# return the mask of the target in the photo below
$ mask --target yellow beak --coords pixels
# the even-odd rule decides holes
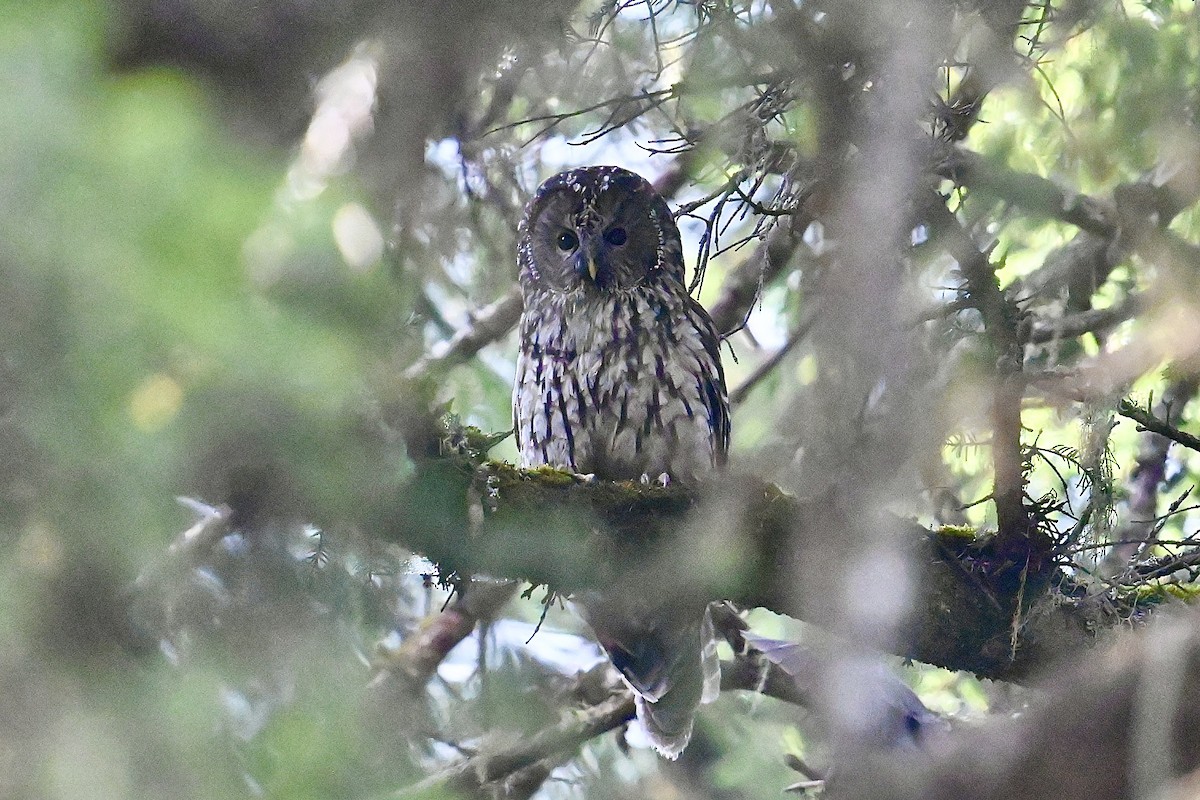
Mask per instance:
[[[592,281],[595,281],[598,273],[598,266],[594,258],[590,254],[587,258],[587,271]]]

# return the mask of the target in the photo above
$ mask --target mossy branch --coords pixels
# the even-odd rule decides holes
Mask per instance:
[[[681,605],[727,598],[744,606],[759,606],[821,623],[830,600],[807,587],[802,575],[820,565],[828,538],[842,535],[841,523],[819,499],[801,501],[758,479],[730,474],[698,488],[591,481],[554,469],[522,470],[501,462],[482,462],[470,455],[455,454],[423,461],[396,506],[397,511],[381,528],[387,537],[429,557],[445,572],[522,579],[568,592],[594,588],[640,593],[657,602],[668,596]],[[1111,601],[1060,587],[1035,597],[1020,594],[1020,571],[995,548],[995,540],[968,529],[929,530],[913,523],[881,516],[879,522],[906,538],[914,569],[911,623],[897,640],[871,643],[915,659],[992,678],[1021,679],[1040,666],[1089,643],[1124,617]],[[1021,627],[1013,648],[1013,623],[1020,610]]]

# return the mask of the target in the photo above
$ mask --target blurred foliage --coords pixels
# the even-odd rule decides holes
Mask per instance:
[[[312,108],[266,113],[240,73],[213,76],[185,57],[126,62],[113,51],[136,45],[137,3],[0,2],[0,485],[0,797],[361,797],[393,790],[445,764],[499,718],[523,708],[526,733],[554,718],[574,684],[599,659],[572,613],[527,597],[452,652],[426,697],[380,699],[371,667],[449,598],[431,566],[363,530],[412,468],[402,437],[404,410],[393,407],[401,369],[469,323],[471,311],[513,284],[514,219],[537,180],[563,166],[612,160],[662,180],[673,169],[672,141],[711,129],[672,205],[701,201],[756,157],[734,111],[758,100],[762,135],[789,141],[804,159],[817,157],[823,133],[810,104],[775,110],[738,78],[753,65],[718,28],[731,16],[750,24],[766,15],[762,3],[560,4],[551,44],[504,47],[497,72],[465,78],[472,102],[455,125],[431,126],[416,190],[379,178],[387,153],[368,147],[375,82],[390,77],[370,59],[378,38],[350,29],[336,58],[309,36],[293,79],[313,87],[314,119],[341,119],[342,149],[322,157],[327,138],[293,128]],[[1001,163],[1101,197],[1195,145],[1200,31],[1192,2],[1101,3],[1086,24],[1027,26],[1031,70],[990,93],[965,145]],[[811,749],[807,713],[769,699],[729,693],[699,718],[713,755],[706,775],[732,798],[773,795],[792,778],[780,754]],[[1023,416],[1031,440],[1055,454],[1032,462],[1029,493],[1083,503],[1089,495],[1082,460],[1092,423],[1059,404],[1039,400]],[[596,741],[542,789],[542,796],[673,796],[648,751],[627,752],[610,736]],[[1076,229],[960,192],[956,211],[990,221],[1004,283],[1017,285],[1073,237]],[[513,342],[501,339],[443,377],[434,394],[483,431],[509,428]],[[798,321],[809,287],[796,267],[765,289],[727,367],[731,386],[742,382]],[[768,446],[793,389],[817,382],[813,356],[801,347],[735,411],[735,451],[748,457]],[[690,254],[725,250],[709,263],[701,297],[710,302],[765,231],[753,214],[707,217],[711,203],[680,220]],[[966,717],[1021,702],[972,679],[917,665],[905,673],[930,708]],[[969,415],[942,450],[956,494],[969,503],[991,492],[986,423]],[[193,520],[176,495],[235,508],[214,560],[176,570],[165,548]],[[1141,436],[1125,421],[1108,438],[1118,502]],[[1149,286],[1153,271],[1134,255],[1119,267],[1098,305]],[[929,294],[956,283],[953,263],[913,261]],[[769,174],[750,193],[766,205],[792,203],[796,187]],[[1195,458],[1173,450],[1168,486],[1177,494],[1197,479]],[[968,310],[938,321],[947,342],[966,342],[978,326]],[[757,612],[751,622],[768,637],[803,638],[799,624]],[[1127,392],[1144,399],[1163,384],[1160,365],[1148,365]],[[1084,354],[1132,338],[1134,320],[1115,329],[1105,344],[1083,336]],[[1200,219],[1188,209],[1170,227],[1190,242],[1200,238]],[[500,118],[487,115],[511,76],[520,88]],[[1195,534],[1194,515],[1169,519],[1164,539]],[[990,502],[966,508],[966,523],[995,525]],[[556,121],[548,118],[619,95],[627,100]],[[932,403],[978,405],[971,385]],[[276,2],[285,21],[314,4]],[[903,511],[934,519],[924,494]],[[354,4],[356,24],[371,17],[375,4]],[[1115,397],[1090,410],[1101,421],[1115,409]]]

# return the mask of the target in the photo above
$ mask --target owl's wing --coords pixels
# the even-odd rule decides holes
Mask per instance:
[[[730,439],[730,415],[728,395],[720,354],[721,339],[709,314],[698,301],[689,296],[687,309],[696,326],[707,357],[707,363],[701,365],[702,371],[700,378],[704,391],[703,400],[707,410],[714,441],[714,461],[719,467],[725,463]]]

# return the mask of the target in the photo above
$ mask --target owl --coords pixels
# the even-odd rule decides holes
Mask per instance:
[[[680,233],[665,202],[641,176],[618,167],[596,166],[562,172],[543,183],[527,207],[519,232],[518,267],[524,302],[513,404],[516,441],[522,467],[552,466],[609,480],[667,479],[688,484],[724,465],[730,432],[728,399],[720,357],[720,339],[710,316],[686,289]],[[707,611],[698,608],[682,613],[666,602],[608,592],[589,592],[575,601],[636,697],[638,716],[659,753],[675,758],[689,741],[697,705],[716,696],[720,676]]]

